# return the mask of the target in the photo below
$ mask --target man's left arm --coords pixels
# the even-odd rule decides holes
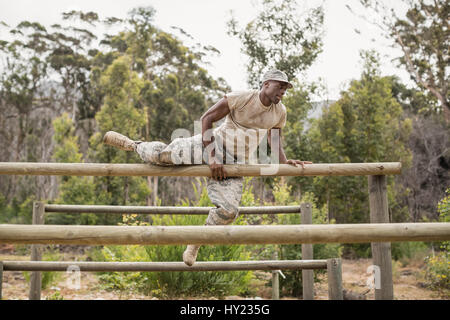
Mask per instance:
[[[305,164],[312,164],[312,162],[308,161],[304,161],[292,159],[287,159],[283,148],[282,141],[282,136],[281,132],[282,132],[281,128],[273,128],[269,130],[268,135],[268,142],[272,149],[271,143],[272,141],[272,130],[278,130],[278,139],[277,144],[278,142],[279,163],[282,164],[287,164],[294,165],[294,166],[301,165],[303,169]]]

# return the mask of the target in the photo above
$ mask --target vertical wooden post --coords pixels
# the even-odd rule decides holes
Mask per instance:
[[[277,270],[273,270],[272,273],[272,300],[279,300],[279,271]],[[276,260],[278,260],[278,253],[275,251],[273,255],[273,259]]]
[[[329,300],[343,300],[342,274],[342,264],[341,259],[337,258],[333,258],[331,259],[327,259],[328,286]]]
[[[2,300],[2,292],[3,276],[3,261],[0,261],[0,300]]]
[[[314,270],[302,270],[303,297],[303,300],[314,300]],[[312,205],[309,203],[301,203],[301,224],[312,224]],[[313,260],[313,244],[302,244],[302,260]]]
[[[152,191],[153,190],[152,185],[152,183],[151,176],[147,176],[146,179],[147,177],[147,183],[148,189]],[[147,200],[146,202],[147,206],[151,206],[152,205],[151,198],[151,194],[150,192],[147,196]]]
[[[41,300],[41,289],[42,281],[41,272],[33,271],[30,277],[30,285],[29,300]],[[33,209],[32,224],[44,224],[44,220],[45,204],[42,202],[33,202]],[[42,245],[31,245],[31,261],[40,261],[42,258]]]
[[[157,206],[158,190],[159,178],[158,176],[154,176],[153,179],[154,180],[153,185],[153,206]]]
[[[371,246],[375,276],[381,279],[375,279],[375,284],[379,283],[380,287],[375,287],[375,300],[394,300],[392,273],[391,246],[390,242],[384,242],[382,243],[371,243]],[[387,178],[383,174],[378,176],[369,176],[368,179],[370,218],[370,223],[390,223],[389,219],[387,193]]]

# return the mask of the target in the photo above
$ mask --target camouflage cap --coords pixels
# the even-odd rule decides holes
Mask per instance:
[[[290,89],[294,87],[293,86],[292,83],[290,83],[287,76],[285,72],[278,70],[274,69],[265,73],[262,78],[261,82],[263,83],[266,81],[270,80],[274,80],[284,82],[288,84],[288,88]]]

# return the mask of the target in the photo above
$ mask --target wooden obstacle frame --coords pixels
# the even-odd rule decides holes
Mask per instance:
[[[161,262],[130,263],[124,262],[119,263],[107,262],[103,263],[93,262],[86,263],[74,262],[41,262],[41,250],[37,240],[32,240],[32,257],[30,262],[10,261],[3,261],[4,271],[31,271],[30,290],[29,296],[31,300],[39,300],[41,296],[41,271],[66,271],[68,267],[75,267],[82,271],[231,271],[254,270],[267,270],[272,271],[272,299],[279,299],[279,275],[281,270],[302,270],[303,278],[303,299],[313,299],[313,269],[328,269],[327,260],[312,260],[312,244],[302,244],[302,260],[292,261],[251,261],[196,262],[193,267],[189,267],[183,263]],[[78,205],[62,205],[46,204],[42,202],[35,202],[33,206],[33,226],[21,226],[35,228],[54,226],[44,226],[46,213],[80,213],[125,214],[176,214],[205,215],[209,214],[210,207],[190,207],[126,206]],[[310,203],[305,203],[298,206],[239,207],[239,214],[297,214],[302,213],[302,220],[312,220],[312,209]],[[330,299],[339,299],[339,290],[329,288],[333,294]],[[11,226],[2,225],[1,235],[6,236],[8,232],[4,232]],[[4,241],[10,243],[15,241],[11,239],[1,239],[0,243]],[[330,272],[339,272],[339,270],[330,269]],[[15,235],[23,233],[13,231]],[[116,234],[117,229],[111,229]],[[45,245],[51,242],[43,241]],[[31,234],[26,230],[24,234]],[[306,249],[311,252],[305,254]],[[55,227],[61,230],[60,226]]]
[[[229,176],[368,176],[370,224],[344,225],[306,225],[312,222],[303,216],[303,209],[299,206],[292,206],[287,213],[302,213],[302,225],[272,226],[200,226],[166,227],[55,226],[40,225],[48,205],[48,212],[61,212],[69,209],[73,212],[87,212],[80,206],[65,207],[35,203],[33,219],[34,226],[16,225],[0,225],[0,243],[60,243],[107,244],[112,243],[127,244],[131,243],[148,244],[206,244],[223,243],[227,244],[250,243],[301,243],[303,254],[309,256],[312,252],[312,243],[340,243],[371,242],[373,263],[379,269],[381,286],[375,289],[375,299],[393,299],[392,271],[390,241],[435,241],[450,240],[450,223],[411,223],[391,224],[389,220],[386,184],[386,175],[401,174],[401,163],[393,163],[333,164],[310,164],[304,168],[287,165],[224,165]],[[144,164],[84,164],[26,163],[0,163],[0,174],[40,175],[133,176],[211,176],[209,167],[204,165],[163,167]],[[278,270],[292,262],[299,263],[296,267],[310,277],[313,271],[305,263],[312,260],[312,256],[306,259],[302,261],[278,261],[279,265],[269,265],[273,262],[254,261],[232,266],[231,262],[196,262],[192,268],[213,268],[211,263],[226,264],[227,268],[242,267],[247,263],[255,268],[269,268],[264,270]],[[329,299],[342,299],[342,268],[340,259],[328,259],[325,264],[328,271]],[[68,265],[57,265],[46,262],[32,261],[22,265],[5,261],[0,263],[0,272],[14,269],[27,268],[55,270]],[[147,210],[154,210],[160,215],[164,207],[118,208],[105,208],[105,206],[94,206],[91,212],[128,213],[143,213]],[[173,214],[207,214],[206,208],[179,208],[169,207]],[[249,213],[280,211],[280,206],[266,208],[243,208],[241,214],[246,214],[245,210],[254,211]],[[304,299],[313,298],[312,282],[304,280]],[[87,268],[106,267],[97,264],[79,265],[80,270]],[[156,261],[135,268],[158,268]],[[110,265],[119,268],[130,268],[129,262],[122,265]],[[32,255],[32,259],[40,260],[39,252],[36,248],[36,254]],[[324,268],[324,261],[315,260]],[[178,263],[180,268],[189,268]],[[183,231],[183,239],[178,233]],[[262,231],[264,236],[258,236]]]

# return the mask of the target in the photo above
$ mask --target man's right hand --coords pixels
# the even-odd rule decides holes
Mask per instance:
[[[227,178],[225,169],[223,164],[219,163],[218,164],[214,158],[211,162],[210,160],[209,166],[211,170],[212,176],[213,179],[220,180]]]

